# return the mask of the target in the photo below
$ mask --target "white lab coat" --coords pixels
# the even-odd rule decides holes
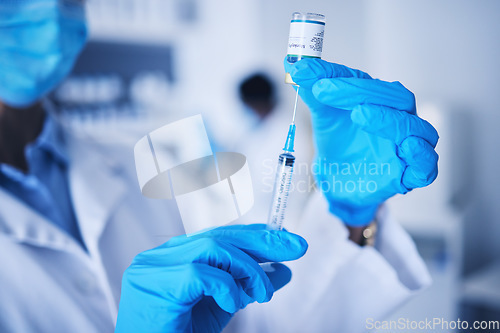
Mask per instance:
[[[5,191],[0,188],[0,332],[79,333],[112,332],[116,318],[122,273],[137,253],[156,246],[183,232],[175,201],[154,200],[143,197],[138,187],[134,167],[132,146],[110,147],[68,134],[68,150],[70,154],[70,189],[78,222],[89,253],[84,252],[76,241]],[[322,198],[318,196],[310,204],[300,231],[309,243],[309,250],[305,257],[291,264],[293,278],[289,285],[277,292],[269,305],[253,304],[238,314],[226,331],[249,332],[362,332],[367,316],[379,318],[430,282],[429,276],[409,237],[398,225],[382,216],[379,249],[361,248],[347,240],[347,232],[341,222],[328,213]]]

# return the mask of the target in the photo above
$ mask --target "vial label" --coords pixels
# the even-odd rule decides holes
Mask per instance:
[[[321,58],[322,53],[325,23],[316,21],[306,20],[292,20],[290,26],[290,30],[287,55],[292,56],[299,56],[299,59],[303,57],[312,57]]]

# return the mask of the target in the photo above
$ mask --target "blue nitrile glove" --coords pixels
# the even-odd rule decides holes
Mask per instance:
[[[307,251],[307,243],[302,237],[285,231],[267,230],[264,224],[238,225],[221,227],[192,236],[181,236],[173,238],[161,246],[137,255],[123,276],[121,297],[116,329],[116,333],[131,332],[162,332],[220,332],[230,320],[233,314],[255,300],[260,303],[270,301],[274,291],[288,283],[291,277],[291,272],[284,264],[272,263],[273,272],[265,272],[257,263],[294,260],[300,258]]]
[[[398,193],[405,193],[413,189],[431,184],[437,176],[437,166],[438,156],[434,149],[438,140],[438,134],[431,124],[417,116],[414,95],[399,82],[389,82],[373,79],[366,73],[343,66],[318,59],[304,59],[292,65],[285,61],[285,70],[290,73],[293,81],[300,86],[299,94],[311,111],[316,153],[316,158],[313,167],[318,186],[329,200],[330,211],[350,226],[362,226],[368,224],[374,217],[378,206],[387,199]]]

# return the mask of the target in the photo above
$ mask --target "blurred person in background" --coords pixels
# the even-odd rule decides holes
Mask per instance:
[[[339,65],[317,60],[302,61],[287,70],[301,87],[301,97],[311,109],[317,159],[356,163],[364,160],[391,165],[391,174],[363,174],[364,181],[373,181],[378,187],[373,191],[339,191],[321,188],[323,195],[314,195],[303,209],[305,222],[296,230],[304,237],[285,231],[271,231],[261,224],[224,226],[186,238],[175,204],[144,199],[137,187],[131,146],[107,146],[71,133],[58,122],[57,112],[44,97],[68,75],[87,38],[83,1],[74,0],[4,0],[0,5],[0,261],[1,266],[0,331],[5,332],[217,332],[223,330],[236,312],[254,302],[265,303],[294,276],[294,280],[268,304],[259,306],[250,305],[235,318],[226,329],[244,332],[339,331],[353,332],[364,331],[366,318],[381,318],[429,283],[428,273],[410,238],[380,207],[388,197],[430,184],[437,175],[435,147],[437,135],[430,124],[417,117],[413,95],[400,84],[373,80],[365,73]],[[363,234],[375,220],[378,225],[375,247],[367,246]],[[318,170],[317,179],[333,183],[329,172]],[[343,183],[358,180],[360,174],[341,174]],[[257,263],[274,262],[265,272]],[[302,258],[288,267],[278,262]],[[258,111],[262,115],[270,111],[270,105]]]

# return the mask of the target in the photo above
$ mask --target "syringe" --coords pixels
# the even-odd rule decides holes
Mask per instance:
[[[323,45],[325,22],[325,16],[321,14],[293,12],[290,24],[290,29],[287,54],[287,62],[292,64],[304,58],[321,58]],[[278,165],[275,179],[272,204],[268,220],[268,229],[281,230],[290,189],[295,158],[293,154],[294,150],[295,127],[295,118],[299,92],[299,86],[292,79],[290,73],[286,73],[285,78],[285,83],[291,84],[297,87],[292,122],[290,125],[285,145],[283,149],[283,153],[279,155]]]
[[[278,164],[275,179],[272,204],[268,220],[268,228],[274,230],[281,230],[283,226],[284,215],[290,190],[295,159],[293,154],[294,150],[295,128],[296,130],[295,121],[295,117],[297,105],[299,87],[297,87],[292,123],[290,124],[285,145],[283,149],[283,153],[279,155]]]

